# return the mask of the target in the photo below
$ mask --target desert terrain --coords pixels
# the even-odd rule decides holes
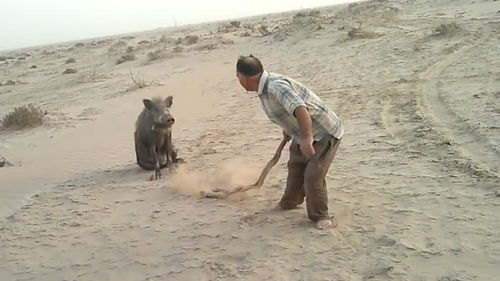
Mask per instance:
[[[43,125],[27,129],[0,129],[0,157],[6,159],[0,170],[0,281],[37,280],[308,280],[436,280],[441,281],[500,280],[500,0],[373,1],[156,30],[44,46],[0,53],[0,119],[19,106],[33,104],[44,110]],[[307,219],[305,207],[285,212],[273,210],[285,188],[287,149],[261,189],[223,199],[200,198],[199,192],[253,183],[281,140],[281,129],[269,122],[255,93],[244,92],[236,79],[235,66],[238,56],[252,54],[260,58],[268,71],[284,74],[304,83],[318,95],[344,120],[345,134],[327,178],[330,210],[338,226],[321,232]],[[187,163],[172,171],[164,170],[164,179],[149,181],[152,171],[141,170],[135,162],[133,135],[135,120],[143,108],[143,98],[173,95],[174,143]]]

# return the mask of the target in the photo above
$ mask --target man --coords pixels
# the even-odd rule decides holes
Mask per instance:
[[[317,95],[300,83],[288,77],[265,71],[259,59],[251,55],[240,57],[237,62],[237,76],[242,87],[248,91],[257,92],[264,110],[271,121],[279,125],[283,130],[284,137],[288,139],[293,138],[290,148],[290,158],[288,162],[288,175],[285,191],[279,203],[279,208],[286,210],[295,208],[306,200],[307,213],[310,220],[316,223],[317,229],[325,229],[335,225],[328,213],[328,201],[325,177],[336,152],[343,134],[343,124],[336,114],[327,107]]]

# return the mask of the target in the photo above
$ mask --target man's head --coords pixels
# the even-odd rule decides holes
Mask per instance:
[[[260,60],[252,55],[248,56],[240,56],[237,62],[236,66],[237,72],[237,76],[242,87],[248,91],[258,91],[259,81],[261,76],[263,72],[263,68],[262,64]]]

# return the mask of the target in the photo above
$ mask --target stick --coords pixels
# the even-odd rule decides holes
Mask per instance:
[[[266,165],[262,171],[259,178],[254,184],[246,186],[240,186],[232,190],[228,191],[227,190],[215,189],[211,192],[201,192],[201,196],[207,198],[220,198],[224,199],[235,193],[239,192],[243,192],[247,191],[251,189],[257,189],[261,187],[270,170],[271,170],[279,160],[283,149],[288,141],[287,139],[283,139],[280,143],[273,157]]]

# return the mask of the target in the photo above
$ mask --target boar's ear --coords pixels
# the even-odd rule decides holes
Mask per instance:
[[[153,106],[153,102],[151,100],[147,99],[143,99],[143,102],[146,109],[151,110]]]
[[[168,96],[164,101],[164,105],[165,104],[167,108],[170,108],[171,107],[173,102],[173,98],[172,96]]]

